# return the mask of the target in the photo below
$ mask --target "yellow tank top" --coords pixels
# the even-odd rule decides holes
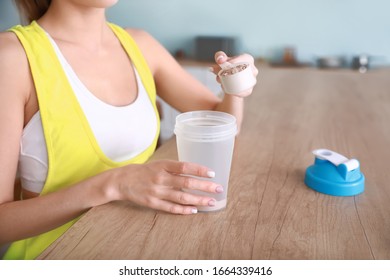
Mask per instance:
[[[96,140],[85,116],[74,94],[52,46],[45,32],[34,20],[30,25],[24,27],[19,25],[9,29],[16,34],[23,46],[28,59],[37,94],[48,155],[48,175],[41,196],[64,188],[109,169],[126,165],[144,163],[154,152],[158,139],[160,126],[156,102],[156,91],[153,77],[143,56],[131,36],[123,29],[113,24],[107,23],[118,38],[137,70],[154,108],[158,124],[154,141],[144,152],[129,160],[122,162],[114,162],[103,153]],[[5,255],[4,259],[34,259],[71,226],[76,222],[77,218],[53,230],[34,237],[12,243]]]

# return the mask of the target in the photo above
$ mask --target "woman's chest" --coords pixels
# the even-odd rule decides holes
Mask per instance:
[[[116,46],[108,49],[93,52],[79,48],[72,48],[62,47],[61,51],[71,67],[80,80],[92,94],[105,103],[115,106],[123,106],[133,103],[137,96],[138,88],[134,72],[131,61],[126,52],[120,46]]]

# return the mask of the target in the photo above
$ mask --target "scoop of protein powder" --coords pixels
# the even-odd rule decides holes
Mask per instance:
[[[219,76],[225,93],[232,94],[237,94],[241,92],[244,92],[252,88],[256,83],[256,79],[253,74],[249,63],[245,62],[233,63],[226,62],[220,65],[222,69],[219,71],[218,76]]]

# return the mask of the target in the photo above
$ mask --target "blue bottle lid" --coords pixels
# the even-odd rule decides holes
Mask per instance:
[[[360,171],[360,163],[355,159],[349,159],[335,152],[325,149],[319,149],[313,151],[315,158],[314,164],[310,166],[306,169],[305,177],[304,181],[307,186],[319,192],[330,195],[339,196],[353,196],[361,193],[364,191],[365,177]]]

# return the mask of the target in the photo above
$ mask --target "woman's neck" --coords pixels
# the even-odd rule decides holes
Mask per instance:
[[[80,45],[93,51],[102,46],[112,35],[110,30],[106,23],[105,10],[104,8],[87,7],[80,5],[72,4],[66,1],[53,1],[52,4],[46,14],[37,21],[54,39],[65,42]]]

